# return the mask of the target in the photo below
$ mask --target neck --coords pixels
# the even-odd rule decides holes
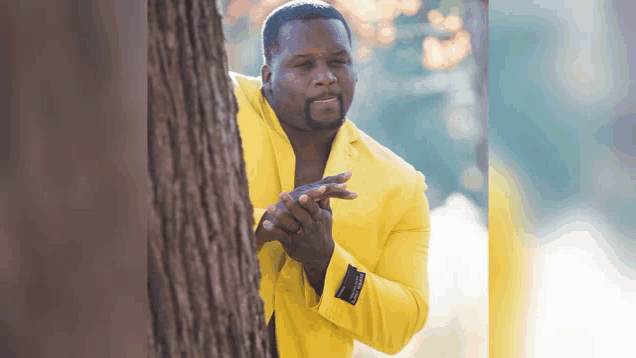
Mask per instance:
[[[312,158],[328,158],[333,141],[337,133],[338,129],[317,131],[302,131],[289,126],[280,121],[281,126],[289,139],[293,149],[297,157]]]

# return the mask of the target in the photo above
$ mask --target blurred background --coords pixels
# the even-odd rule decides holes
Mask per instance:
[[[517,356],[544,358],[557,357],[633,357],[636,313],[636,151],[636,68],[628,64],[636,62],[636,28],[631,17],[636,11],[636,2],[629,0],[495,0],[490,3],[489,142],[491,173],[506,179],[512,210],[519,216],[515,223],[523,266],[523,287],[513,293],[521,305],[515,327],[500,327],[517,332],[520,343]],[[512,280],[514,275],[503,270],[490,272],[491,283],[495,275]]]
[[[354,53],[359,79],[353,104],[347,116],[362,130],[403,158],[426,176],[427,194],[431,208],[431,236],[429,252],[429,275],[431,307],[427,324],[397,357],[488,357],[487,317],[488,297],[487,175],[485,61],[487,57],[486,28],[486,7],[482,1],[463,0],[422,1],[418,0],[388,1],[371,0],[351,1],[327,1],[342,12],[353,31]],[[261,25],[271,10],[288,1],[272,0],[225,0],[219,5],[224,15],[224,29],[230,70],[258,78],[263,63],[261,45]],[[355,357],[382,357],[387,356],[356,342]]]

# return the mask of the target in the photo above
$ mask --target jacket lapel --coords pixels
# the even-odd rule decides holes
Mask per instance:
[[[354,124],[346,118],[345,121],[335,137],[323,176],[324,177],[336,175],[353,169],[353,166],[358,155],[357,150],[353,144],[358,140],[358,131]],[[340,200],[331,200],[330,203],[333,211],[337,207]]]
[[[276,159],[278,173],[280,185],[280,192],[288,192],[294,189],[295,167],[296,159],[293,149],[289,140],[278,120],[274,111],[262,94],[260,94],[262,114],[265,119],[274,150],[274,155]]]

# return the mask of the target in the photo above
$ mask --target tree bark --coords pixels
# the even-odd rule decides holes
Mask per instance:
[[[252,210],[236,117],[237,107],[230,81],[221,22],[215,1],[179,0],[148,0],[148,137],[149,181],[151,186],[148,241],[148,291],[152,313],[150,321],[150,357],[268,357],[268,337],[265,329],[263,305],[258,293],[260,274],[256,255]]]

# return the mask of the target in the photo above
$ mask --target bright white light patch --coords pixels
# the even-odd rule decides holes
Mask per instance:
[[[602,233],[598,227],[587,218],[567,217],[556,221],[554,227],[560,227],[554,234],[557,238],[541,250],[535,262],[535,272],[538,272],[538,292],[534,324],[535,330],[529,343],[534,357],[538,358],[565,357],[626,357],[633,356],[633,340],[636,335],[636,282],[621,274],[612,263],[600,245],[604,246],[605,236],[612,233]]]

